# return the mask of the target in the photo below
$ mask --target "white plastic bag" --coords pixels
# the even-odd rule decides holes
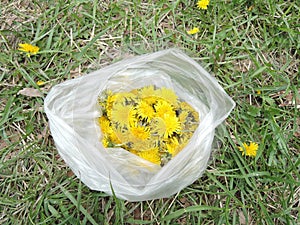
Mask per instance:
[[[211,152],[211,147],[216,127],[228,116],[235,104],[214,79],[197,63],[179,50],[170,49],[127,59],[114,64],[76,79],[64,82],[53,87],[45,100],[45,111],[49,119],[50,129],[59,153],[79,179],[91,189],[105,192],[111,195],[113,189],[117,197],[131,201],[140,201],[167,197],[179,191],[199,178],[206,168]],[[143,87],[148,85],[154,85],[158,87],[165,87],[173,89],[178,96],[197,110],[200,116],[200,124],[185,148],[163,167],[151,163],[122,149],[105,149],[100,140],[101,132],[96,119],[101,115],[101,111],[97,104],[98,95],[108,88],[114,92],[125,91]]]

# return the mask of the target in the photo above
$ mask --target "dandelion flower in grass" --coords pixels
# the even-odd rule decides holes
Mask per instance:
[[[197,7],[200,9],[207,9],[207,5],[208,6],[210,1],[208,0],[199,0],[197,3]]]
[[[199,32],[199,28],[195,27],[192,29],[187,31],[187,33],[191,35],[195,34]]]
[[[19,50],[26,53],[26,54],[29,58],[31,55],[34,55],[38,53],[39,52],[39,48],[38,46],[34,46],[30,44],[26,43],[20,43],[19,46],[21,48],[17,49]]]
[[[244,155],[254,157],[256,156],[258,148],[258,144],[253,142],[249,142],[251,143],[248,145],[244,142],[242,147],[239,147],[239,149],[242,153],[242,155]]]
[[[41,86],[45,84],[45,82],[44,81],[40,80],[35,83],[39,86]]]

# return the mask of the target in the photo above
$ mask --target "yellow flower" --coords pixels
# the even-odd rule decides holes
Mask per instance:
[[[244,147],[239,147],[239,149],[242,153],[242,155],[244,155],[254,157],[256,156],[258,148],[258,144],[253,142],[250,142],[250,143],[248,146],[244,141],[243,146]]]
[[[107,134],[111,133],[110,121],[105,117],[103,116],[98,119],[98,120],[101,130],[104,134]]]
[[[137,111],[136,109],[132,107],[132,108],[129,113],[129,126],[136,126],[136,125],[138,122],[139,121],[137,117]]]
[[[159,117],[155,117],[151,122],[150,124],[150,128],[152,135],[152,136],[156,136],[157,135],[161,137],[162,135],[163,137],[166,131],[166,127],[165,123],[163,119]]]
[[[154,87],[155,86],[151,85],[149,86],[148,86],[141,88],[139,92],[140,92],[141,98],[147,98],[154,95],[155,92]]]
[[[116,122],[122,126],[129,126],[129,119],[131,115],[131,110],[133,110],[133,107],[130,105],[125,105],[125,106],[121,104],[114,104],[111,113],[111,118],[113,122]]]
[[[166,129],[165,131],[164,138],[167,138],[173,135],[173,133],[180,133],[181,127],[181,125],[177,117],[176,116],[172,116],[167,114],[165,114],[163,118],[165,125]]]
[[[138,154],[140,157],[151,162],[155,164],[158,164],[159,165],[161,161],[160,162],[160,157],[159,153],[158,148],[152,148],[154,149],[149,149],[144,151],[140,151]]]
[[[105,148],[107,148],[108,147],[110,142],[108,136],[104,136],[102,140],[102,143]]]
[[[207,9],[207,5],[208,6],[210,1],[208,0],[199,0],[197,3],[197,7],[200,9]]]
[[[45,84],[45,82],[44,81],[40,80],[35,83],[39,86],[41,86]]]
[[[155,113],[153,108],[147,101],[141,100],[138,105],[137,108],[137,112],[138,116],[142,118],[143,119],[144,119],[148,122],[154,117],[154,113]]]
[[[157,117],[161,117],[162,118],[165,114],[169,114],[170,115],[175,116],[175,111],[173,109],[172,105],[167,102],[163,100],[159,100],[154,106],[154,107],[156,111],[156,115]]]
[[[163,87],[160,89],[156,90],[155,95],[158,97],[163,99],[164,100],[169,102],[170,104],[175,105],[177,104],[178,97],[177,96],[174,92],[173,90]]]
[[[195,34],[199,32],[199,28],[195,27],[192,29],[187,31],[187,33],[191,35]]]
[[[39,49],[39,47],[38,46],[34,46],[30,44],[26,43],[21,44],[20,42],[19,47],[21,47],[17,50],[19,50],[26,53],[26,54],[29,58],[30,56],[38,53]]]
[[[149,129],[146,128],[142,126],[139,126],[135,127],[131,127],[130,129],[133,135],[139,139],[143,140],[147,139],[150,135],[150,133]]]
[[[167,151],[172,155],[173,158],[178,152],[178,148],[179,144],[177,140],[177,144],[176,142],[171,142],[166,144]]]
[[[119,138],[113,130],[111,130],[113,131],[109,133],[109,137],[112,143],[115,144],[121,144],[121,142]]]

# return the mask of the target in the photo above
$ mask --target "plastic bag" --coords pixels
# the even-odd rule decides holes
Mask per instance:
[[[59,84],[53,87],[45,100],[45,111],[49,119],[50,129],[59,153],[77,177],[91,189],[105,192],[112,195],[112,189],[117,197],[131,201],[140,201],[168,197],[192,183],[199,178],[206,168],[211,152],[211,147],[216,127],[229,115],[235,104],[219,85],[216,80],[197,63],[179,50],[171,49],[143,55],[121,61],[82,77]],[[97,98],[104,90],[109,89],[115,92],[127,91],[149,85],[173,89],[178,96],[196,109],[200,116],[200,123],[186,147],[182,150],[169,162],[163,168],[128,152],[120,148],[104,148],[100,140],[101,132],[96,120],[102,115],[97,103]]]

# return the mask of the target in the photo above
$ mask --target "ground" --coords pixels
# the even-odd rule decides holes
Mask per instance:
[[[299,75],[300,5],[298,1],[248,1],[244,0],[216,1],[211,0],[206,10],[198,9],[195,1],[91,1],[85,0],[67,1],[14,1],[2,0],[0,4],[0,136],[0,224],[299,224],[300,197],[299,152],[300,121],[299,117],[300,97]],[[125,58],[174,47],[183,50],[211,73],[236,103],[236,107],[218,131],[210,162],[205,173],[195,182],[169,198],[139,202],[129,202],[112,197],[104,193],[91,190],[80,181],[60,157],[53,141],[43,106],[45,97],[53,86],[66,80],[77,78]],[[251,141],[258,143],[259,147],[256,157],[242,156],[238,146]],[[38,54],[29,56],[18,50],[20,43],[29,43],[40,48]],[[187,34],[194,27],[200,28],[197,34]]]

